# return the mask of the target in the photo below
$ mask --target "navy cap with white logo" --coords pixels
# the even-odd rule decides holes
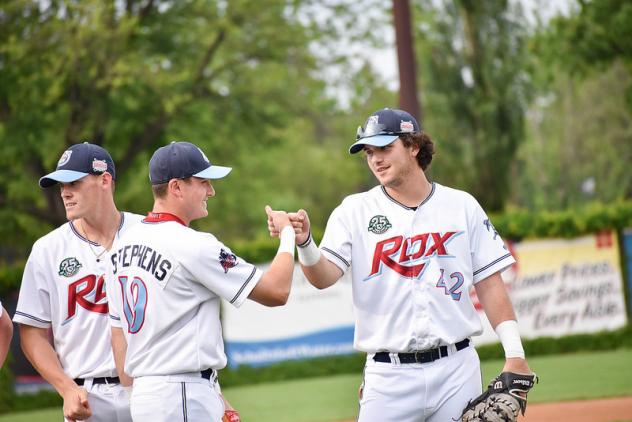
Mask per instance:
[[[190,177],[196,177],[204,179],[219,179],[225,177],[233,168],[212,165],[204,153],[194,144],[187,142],[173,142],[168,145],[160,148],[154,152],[149,164],[149,174],[152,185],[156,185],[166,183],[173,179],[182,179]]]
[[[70,183],[78,180],[90,174],[98,175],[107,172],[111,174],[113,179],[115,179],[115,167],[111,156],[105,149],[97,145],[86,142],[73,145],[64,152],[59,160],[55,171],[40,178],[39,183],[40,187],[45,188],[53,186],[58,183]]]
[[[349,149],[350,154],[354,154],[362,150],[365,145],[381,147],[388,145],[395,141],[402,134],[421,132],[421,129],[417,121],[412,115],[405,111],[397,109],[384,108],[373,113],[366,121],[363,126],[358,127],[356,137],[356,141]]]

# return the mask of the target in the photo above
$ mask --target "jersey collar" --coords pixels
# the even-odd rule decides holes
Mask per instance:
[[[415,211],[429,201],[429,200],[433,195],[435,192],[435,183],[431,181],[431,190],[427,197],[417,206],[415,207],[410,207],[401,203],[391,196],[387,191],[384,186],[381,185],[380,187],[384,195],[391,201],[397,205],[407,210],[410,210]]]
[[[147,216],[142,222],[149,223],[158,223],[172,221],[176,222],[186,227],[186,225],[180,218],[173,214],[169,213],[159,213],[149,212]]]

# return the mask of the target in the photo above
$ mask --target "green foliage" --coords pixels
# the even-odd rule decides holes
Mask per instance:
[[[100,0],[41,2],[13,0],[0,4],[0,166],[0,215],[5,223],[0,228],[1,243],[21,258],[35,239],[66,220],[57,189],[39,190],[36,180],[53,169],[59,156],[69,145],[86,139],[104,146],[112,153],[117,169],[116,198],[119,208],[143,214],[151,209],[152,199],[147,178],[147,164],[154,149],[172,140],[189,140],[201,146],[213,162],[235,168],[230,177],[217,183],[217,196],[209,205],[212,217],[195,226],[218,234],[223,240],[252,237],[265,230],[265,203],[278,207],[314,207],[317,218],[338,203],[341,192],[353,191],[359,183],[358,166],[344,154],[359,119],[339,109],[327,91],[324,73],[333,65],[344,69],[351,102],[357,97],[354,72],[347,53],[332,46],[342,32],[351,37],[367,33],[368,23],[340,28],[333,19],[320,19],[324,14],[351,20],[358,6],[343,0],[318,5],[316,14],[314,0],[229,1],[203,0],[134,2],[104,2]],[[384,97],[382,84],[375,79],[371,91],[381,95],[362,104],[373,109]],[[323,181],[316,194],[306,187],[316,180]],[[363,77],[373,71],[362,68]]]
[[[9,369],[9,365],[12,360],[12,356],[10,352],[7,359],[2,367],[0,367],[0,414],[10,411],[15,409],[14,405],[16,396],[13,386],[14,380],[13,374]]]
[[[520,150],[514,168],[513,199],[514,205],[534,210],[545,209],[557,210],[580,206],[590,201],[611,202],[630,197],[632,193],[632,176],[628,163],[632,161],[632,112],[626,105],[625,91],[632,88],[632,76],[619,62],[604,71],[581,79],[567,74],[558,66],[552,67],[543,60],[536,70],[543,80],[540,84],[535,101],[531,106],[528,119],[528,138]],[[548,81],[542,74],[557,70]]]
[[[0,297],[7,297],[9,292],[18,290],[21,282],[24,266],[23,262],[19,264],[7,265],[0,266]]]
[[[349,355],[328,357],[305,360],[287,361],[267,366],[254,368],[246,365],[242,365],[235,369],[229,368],[221,370],[219,375],[221,387],[228,387],[241,385],[262,383],[321,376],[332,375],[343,373],[361,373],[366,358],[366,354],[356,353]]]
[[[543,41],[552,43],[557,52],[557,60],[565,66],[571,72],[580,71],[596,67],[607,66],[620,59],[632,65],[632,4],[626,0],[594,0],[592,1],[579,1],[579,11],[568,17],[560,16],[552,22]]]
[[[502,212],[509,197],[510,179],[508,175],[518,147],[524,139],[524,114],[530,90],[530,83],[527,72],[529,64],[525,41],[527,36],[524,17],[519,3],[497,0],[481,2],[460,0],[419,3],[416,18],[420,23],[417,27],[418,55],[420,59],[424,110],[423,125],[438,145],[432,171],[434,179],[442,183],[462,188],[474,194],[487,211]]]
[[[538,237],[542,238],[563,237],[567,238],[605,230],[621,230],[632,225],[632,201],[619,201],[612,204],[606,205],[596,203],[590,204],[584,207],[566,211],[550,212],[546,211],[535,213],[521,210],[508,212],[494,217],[492,219],[497,230],[506,238],[520,239]]]

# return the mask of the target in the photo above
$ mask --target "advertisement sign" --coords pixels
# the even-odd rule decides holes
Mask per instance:
[[[522,338],[533,338],[595,332],[619,328],[626,324],[626,314],[619,251],[616,234],[610,231],[571,239],[528,240],[512,244],[512,251],[518,263],[502,274],[516,312]],[[498,341],[483,313],[479,311],[485,326],[485,333],[473,340],[478,344]]]

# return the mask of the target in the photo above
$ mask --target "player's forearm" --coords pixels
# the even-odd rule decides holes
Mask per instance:
[[[20,337],[22,350],[29,361],[42,377],[55,388],[58,393],[63,396],[66,391],[77,388],[76,383],[64,371],[56,353],[48,339],[47,330],[40,328],[23,325],[20,325]]]
[[[115,327],[111,327],[111,342],[115,364],[120,381],[122,386],[129,386],[133,384],[133,379],[126,372],[125,374],[124,366],[127,350],[127,343],[121,328]]]
[[[6,310],[2,309],[2,315],[0,318],[0,367],[2,366],[7,356],[11,341],[13,333],[13,326],[9,316],[6,312]]]
[[[491,325],[495,329],[501,322],[511,320],[516,320],[516,316],[502,279],[499,273],[495,273],[476,284],[475,287],[478,298]]]
[[[336,283],[343,274],[341,270],[337,266],[321,255],[319,261],[314,265],[310,266],[300,265],[305,276],[312,285],[319,289],[324,289],[329,287]]]
[[[331,286],[343,275],[342,271],[334,264],[325,258],[318,247],[314,238],[309,234],[308,239],[297,245],[298,257],[303,272],[310,283],[320,290]]]
[[[263,275],[251,293],[250,298],[266,306],[281,306],[287,303],[290,294],[294,265],[294,261],[292,255],[285,253],[281,253],[276,255],[269,268]]]

